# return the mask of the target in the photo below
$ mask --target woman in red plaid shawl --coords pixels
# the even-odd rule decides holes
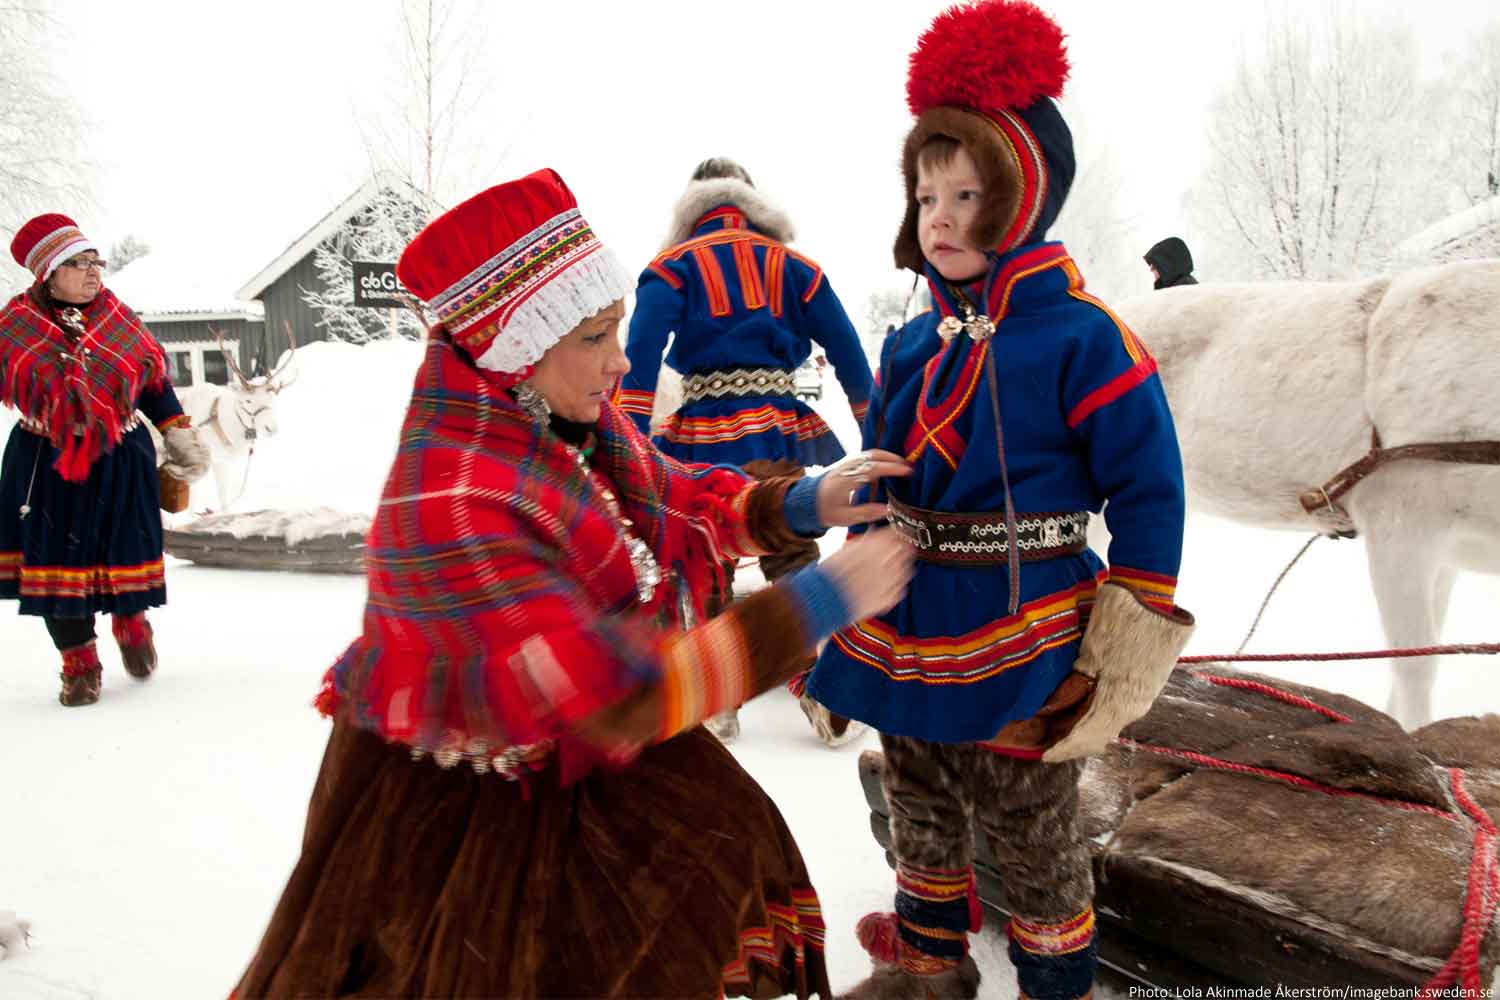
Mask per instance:
[[[208,452],[189,425],[170,383],[163,351],[135,314],[102,284],[105,262],[71,218],[48,213],[25,223],[10,246],[14,259],[33,273],[36,282],[0,309],[0,402],[21,411],[0,463],[0,599],[18,599],[20,614],[42,617],[62,658],[61,704],[72,707],[96,702],[100,696],[101,666],[96,646],[94,614],[109,612],[126,671],[139,680],[150,676],[156,665],[156,652],[144,609],[166,603],[156,450],[138,411],[163,431],[168,471],[190,482],[207,472]]]
[[[834,525],[874,521],[884,508],[850,503],[854,480],[906,471],[896,456],[872,453],[819,480],[751,480],[730,467],[684,466],[665,457],[606,399],[628,366],[616,334],[630,280],[585,222],[561,177],[546,169],[479,194],[431,223],[403,253],[397,275],[438,314],[367,547],[368,597],[362,633],[329,671],[317,703],[335,722],[309,810],[301,857],[235,996],[611,997],[828,996],[819,904],[792,836],[768,796],[698,722],[783,681],[835,627],[893,605],[911,574],[909,547],[880,531],[694,627],[713,574],[726,558],[763,554]]]

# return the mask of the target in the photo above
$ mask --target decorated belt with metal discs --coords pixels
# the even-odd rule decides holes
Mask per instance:
[[[789,370],[769,368],[734,369],[685,375],[682,381],[683,405],[707,399],[794,395],[795,390],[794,374]]]
[[[930,511],[889,499],[887,519],[898,533],[917,550],[918,558],[924,561],[960,565],[1005,565],[1009,555],[1009,534],[1003,513],[961,514]],[[1016,550],[1020,561],[1027,562],[1080,553],[1087,547],[1088,511],[1026,514],[1016,518]]]

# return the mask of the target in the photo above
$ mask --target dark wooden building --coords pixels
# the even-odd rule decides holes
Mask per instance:
[[[395,191],[419,206],[425,200],[421,193],[393,174],[377,173],[288,246],[283,252],[237,291],[238,300],[259,306],[264,316],[264,336],[270,340],[259,354],[263,364],[271,367],[286,345],[286,329],[290,327],[298,345],[327,339],[327,331],[320,323],[319,313],[304,301],[304,289],[320,289],[322,280],[315,265],[314,254],[319,245],[336,235],[340,229],[360,215],[382,191]]]

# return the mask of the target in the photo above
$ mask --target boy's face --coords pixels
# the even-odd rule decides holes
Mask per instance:
[[[917,229],[920,248],[924,256],[945,279],[958,282],[976,278],[988,268],[984,253],[973,245],[969,235],[980,209],[983,190],[976,166],[965,148],[959,147],[946,165],[927,165],[919,160],[915,195],[918,205]]]

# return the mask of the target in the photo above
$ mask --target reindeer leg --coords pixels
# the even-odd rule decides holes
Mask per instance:
[[[228,463],[224,461],[217,461],[212,465],[219,512],[224,512],[228,507],[230,496],[230,485],[227,481],[227,469]]]
[[[1438,568],[1430,548],[1410,532],[1366,530],[1366,549],[1371,579],[1388,644],[1395,649],[1435,645],[1440,636],[1440,620],[1437,611]],[[1432,721],[1432,695],[1438,664],[1437,656],[1426,656],[1392,660],[1393,681],[1387,711],[1403,728],[1412,729]]]

